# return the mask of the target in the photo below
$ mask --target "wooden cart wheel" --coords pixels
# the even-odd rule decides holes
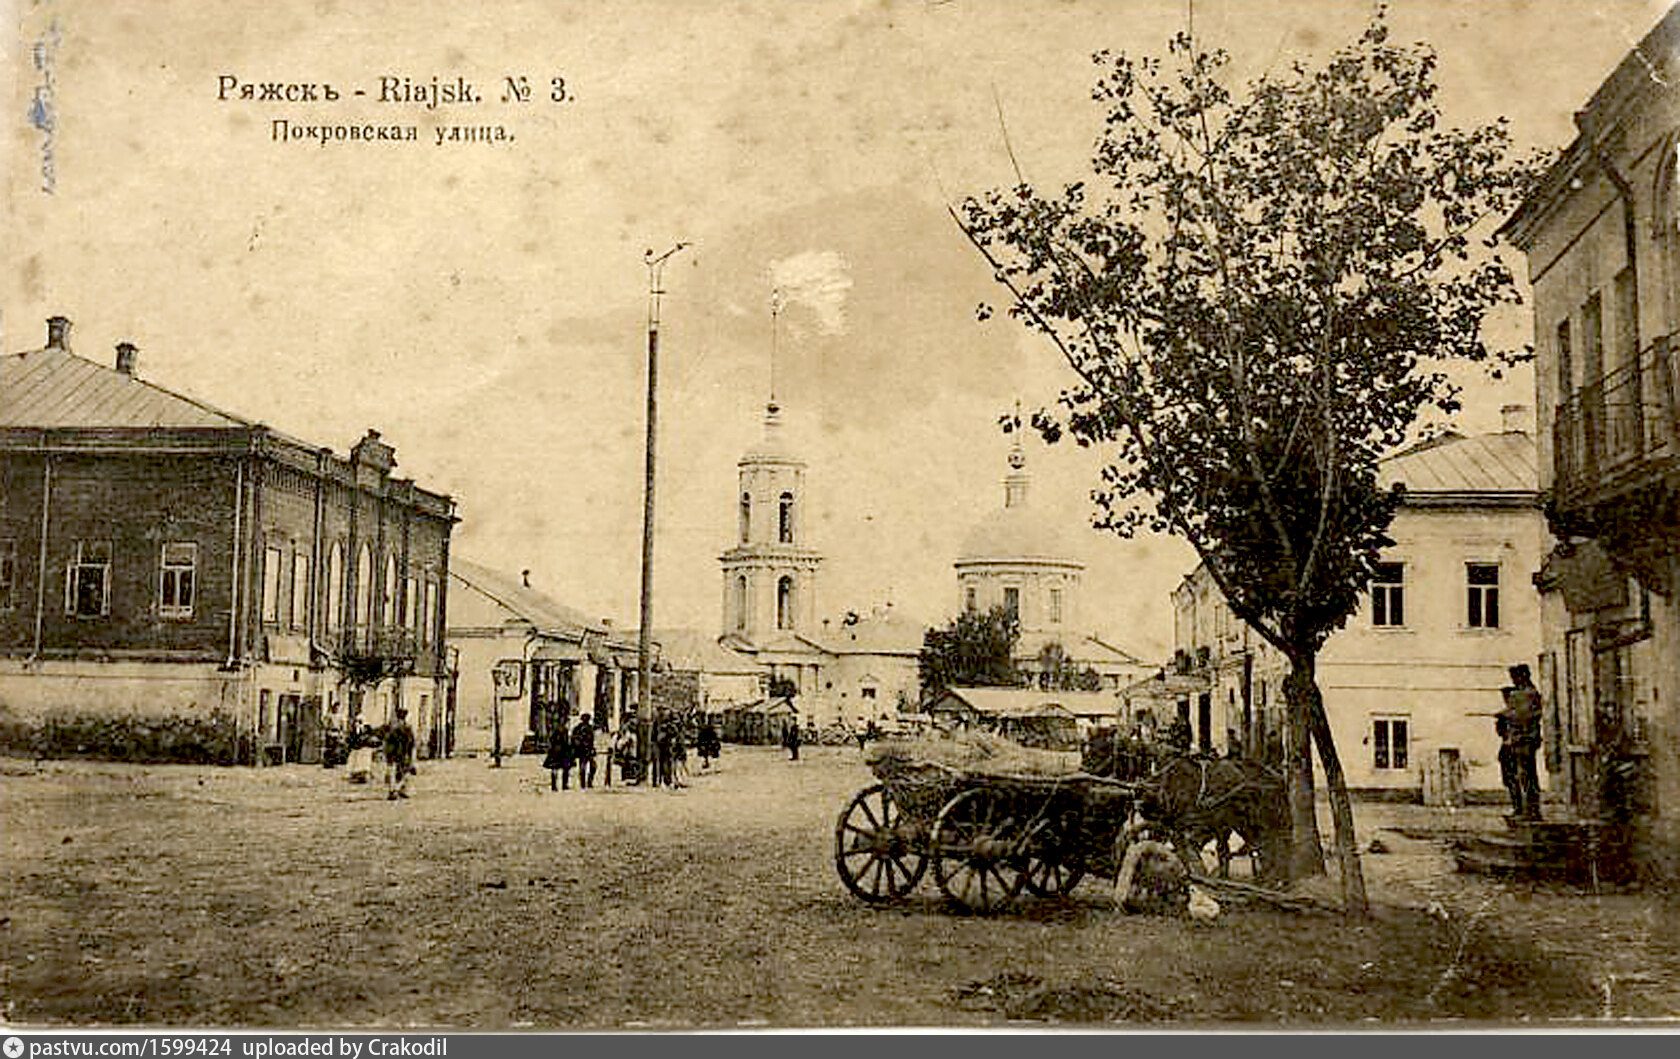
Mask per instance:
[[[1030,828],[1025,842],[1023,875],[1025,888],[1037,897],[1058,897],[1069,893],[1086,874],[1085,858],[1072,842],[1074,831],[1068,821],[1045,818],[1038,821]]]
[[[948,897],[969,911],[989,914],[1005,906],[1018,894],[1025,881],[1023,849],[1027,829],[1009,813],[1006,800],[991,790],[977,788],[960,793],[943,806],[934,824],[930,845],[937,884]]]
[[[873,903],[900,900],[916,887],[926,868],[925,837],[894,799],[884,784],[876,784],[857,793],[840,815],[835,832],[835,866],[846,887],[861,899]]]

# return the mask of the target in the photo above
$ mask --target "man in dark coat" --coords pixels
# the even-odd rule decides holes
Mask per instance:
[[[799,760],[799,752],[802,738],[796,721],[787,726],[784,730],[783,742],[784,746],[790,753],[790,760],[795,761]]]
[[[413,772],[414,734],[408,722],[406,709],[398,707],[391,723],[387,725],[383,741],[383,751],[386,767],[386,782],[389,800],[407,798],[406,788],[407,776]]]
[[[557,714],[548,718],[548,743],[543,765],[551,774],[551,791],[569,788],[570,769],[574,763],[572,745],[563,714]]]
[[[1541,815],[1536,755],[1541,743],[1542,702],[1538,691],[1533,685],[1529,668],[1525,663],[1509,667],[1512,685],[1503,689],[1504,708],[1495,715],[1495,726],[1502,743],[1499,753],[1502,780],[1511,797],[1514,816],[1538,821]]]
[[[720,756],[721,743],[717,729],[708,718],[703,720],[698,729],[696,749],[702,761],[702,770],[710,770],[712,761]]]
[[[583,715],[571,733],[572,754],[579,773],[580,789],[592,788],[595,772],[595,739],[593,726],[588,715]]]

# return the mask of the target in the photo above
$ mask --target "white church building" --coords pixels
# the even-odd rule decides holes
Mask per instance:
[[[1003,505],[987,514],[969,531],[953,564],[963,610],[984,611],[1001,606],[1016,615],[1019,631],[1015,661],[1022,671],[1035,676],[1043,672],[1047,648],[1058,649],[1063,664],[1077,671],[1093,670],[1100,679],[1102,691],[1117,692],[1154,669],[1133,653],[1107,642],[1091,631],[1083,597],[1083,577],[1086,567],[1064,525],[1029,506],[1031,480],[1024,451],[1018,440],[1009,452]]]

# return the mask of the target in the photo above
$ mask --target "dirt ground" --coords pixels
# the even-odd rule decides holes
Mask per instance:
[[[853,748],[809,748],[797,764],[772,749],[726,747],[721,771],[678,791],[612,788],[552,794],[534,757],[494,770],[483,759],[424,763],[406,802],[348,782],[343,771],[300,766],[259,770],[10,760],[0,763],[0,820],[5,824],[0,920],[0,990],[9,1023],[300,1027],[613,1028],[1099,1023],[1141,1026],[1415,1024],[1454,1020],[1567,1020],[1680,1013],[1667,969],[1680,965],[1662,910],[1641,898],[1587,896],[1454,877],[1440,850],[1377,830],[1412,807],[1361,807],[1361,824],[1395,850],[1366,858],[1380,914],[1354,927],[1336,916],[1229,906],[1214,924],[1123,915],[1111,909],[1107,884],[1091,879],[1064,902],[1028,902],[997,918],[954,915],[929,879],[902,907],[871,908],[845,892],[830,862],[834,819],[852,793],[872,781]]]

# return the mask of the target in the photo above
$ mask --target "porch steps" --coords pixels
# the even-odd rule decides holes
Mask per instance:
[[[1451,839],[1451,851],[1459,871],[1468,873],[1518,875],[1562,880],[1590,885],[1619,879],[1626,871],[1626,839],[1624,829],[1598,821],[1535,821],[1506,816],[1506,831],[1462,834]]]

